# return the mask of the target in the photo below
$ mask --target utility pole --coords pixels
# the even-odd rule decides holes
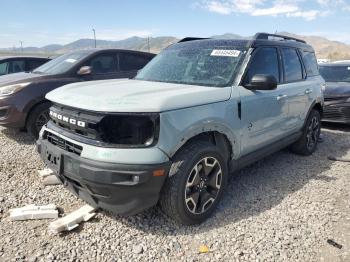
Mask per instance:
[[[95,49],[97,47],[96,40],[96,33],[95,29],[92,29],[94,34],[94,43]]]
[[[147,40],[148,48],[148,52],[150,52],[150,37],[148,36]]]
[[[19,41],[21,46],[21,53],[23,53],[23,41]]]

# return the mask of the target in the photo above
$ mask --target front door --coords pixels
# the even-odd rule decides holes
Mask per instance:
[[[275,90],[249,90],[242,86],[238,86],[241,99],[241,155],[247,154],[274,142],[280,139],[284,136],[283,127],[288,116],[288,99],[285,88],[280,83]],[[278,82],[281,83],[281,74],[280,57],[277,48],[271,47],[262,47],[255,50],[252,55],[251,61],[248,66],[243,83],[248,83],[253,76],[257,74],[263,74],[275,76]]]

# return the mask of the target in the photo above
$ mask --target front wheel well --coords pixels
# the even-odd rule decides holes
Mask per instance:
[[[187,140],[176,152],[175,155],[182,148],[186,145],[193,142],[194,141],[199,141],[197,140],[209,142],[217,146],[222,149],[225,157],[229,160],[233,152],[233,149],[231,144],[229,140],[226,135],[217,131],[207,131],[209,132],[204,132],[196,135]]]
[[[51,102],[47,100],[42,100],[38,102],[31,106],[26,116],[25,124],[25,128],[26,128],[28,120],[30,116],[34,109],[40,105],[44,104],[46,103],[51,104]]]
[[[322,119],[323,113],[323,108],[321,104],[322,103],[316,103],[313,107],[313,109],[317,110],[317,112],[318,110],[321,116]]]

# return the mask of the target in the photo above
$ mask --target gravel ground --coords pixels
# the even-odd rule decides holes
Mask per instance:
[[[9,221],[8,210],[28,204],[57,204],[65,214],[83,205],[82,201],[78,200],[61,186],[43,187],[36,172],[44,166],[36,153],[33,143],[26,134],[0,128],[0,233],[0,261],[50,261],[57,260],[80,261],[164,261],[168,260],[203,261],[350,261],[350,163],[329,161],[326,157],[331,154],[340,157],[350,157],[350,128],[328,126],[323,130],[324,141],[313,156],[309,157],[296,156],[286,150],[277,153],[251,166],[232,176],[222,202],[214,216],[203,224],[196,227],[183,227],[175,225],[156,208],[132,217],[113,217],[101,212],[93,219],[71,232],[60,235],[50,235],[46,227],[50,220],[14,222]],[[326,243],[329,238],[344,246],[341,250]],[[198,253],[200,245],[208,245],[210,252],[203,254]]]

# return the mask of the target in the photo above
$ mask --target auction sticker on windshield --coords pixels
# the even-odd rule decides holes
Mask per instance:
[[[70,58],[68,59],[67,59],[64,61],[70,63],[74,63],[78,60]]]
[[[233,57],[237,57],[239,56],[241,51],[237,50],[223,50],[215,49],[211,52],[211,56],[224,56]]]

